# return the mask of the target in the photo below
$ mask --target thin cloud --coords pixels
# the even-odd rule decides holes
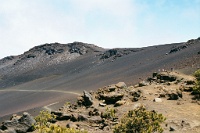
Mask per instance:
[[[36,45],[54,42],[67,43],[75,41],[80,41],[89,43],[93,43],[102,47],[108,48],[119,47],[141,47],[155,44],[185,41],[188,39],[198,37],[199,32],[189,26],[198,26],[197,23],[190,21],[194,18],[198,23],[200,20],[199,16],[196,12],[200,7],[194,2],[188,6],[184,6],[183,10],[180,4],[176,5],[167,0],[158,0],[154,2],[149,1],[129,0],[108,0],[104,1],[100,0],[64,0],[60,1],[48,0],[5,0],[0,2],[0,48],[4,50],[0,54],[0,58],[10,55],[20,54]],[[184,26],[182,33],[176,28],[178,23],[180,23]],[[188,34],[186,33],[194,30],[193,34]],[[184,30],[189,27],[190,31]],[[179,19],[174,20],[177,15]],[[194,3],[197,5],[193,8]],[[199,3],[199,0],[195,1]],[[172,5],[175,8],[171,8]],[[183,14],[177,14],[177,12]],[[182,22],[184,17],[184,23]]]

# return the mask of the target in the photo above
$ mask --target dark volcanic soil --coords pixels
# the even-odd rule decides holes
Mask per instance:
[[[134,84],[150,75],[152,72],[164,69],[170,70],[171,68],[176,69],[182,69],[186,70],[189,69],[195,70],[200,65],[200,54],[197,53],[200,51],[200,39],[195,40],[192,40],[185,43],[179,43],[155,46],[137,49],[116,49],[109,51],[107,51],[94,45],[76,42],[64,45],[65,44],[47,44],[35,47],[21,55],[17,56],[6,57],[0,61],[0,117],[9,114],[44,106],[48,104],[65,100],[73,99],[77,95],[71,93],[82,93],[83,90],[96,90],[101,87],[121,81],[125,82],[129,85]]]

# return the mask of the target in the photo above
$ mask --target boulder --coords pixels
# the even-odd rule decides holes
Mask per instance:
[[[24,111],[23,116],[21,116],[18,120],[16,117],[11,119],[11,120],[4,121],[2,124],[2,129],[9,130],[13,129],[15,131],[18,133],[25,133],[29,131],[33,131],[33,126],[36,122],[35,120],[29,113],[25,112]]]
[[[122,89],[122,88],[126,88],[127,86],[124,82],[120,82],[115,85],[115,86]]]
[[[83,95],[78,97],[77,100],[78,105],[91,106],[93,104],[93,100],[92,95],[88,92],[84,90],[83,93]]]
[[[108,104],[115,104],[115,103],[123,98],[124,94],[121,94],[116,92],[113,92],[105,94],[100,94],[100,98],[101,100],[105,100],[105,103]]]
[[[86,106],[91,106],[93,103],[93,98],[92,98],[91,94],[84,90],[83,93],[85,94],[83,95],[84,103],[82,103]]]
[[[121,100],[119,101],[117,101],[114,106],[115,106],[115,107],[124,105],[126,102],[127,101]]]
[[[177,99],[182,98],[182,92],[178,90],[174,91],[175,90],[172,90],[167,92],[168,100],[179,100]]]

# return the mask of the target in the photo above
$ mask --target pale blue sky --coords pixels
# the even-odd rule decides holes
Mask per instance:
[[[189,39],[200,37],[200,0],[0,0],[0,50],[1,48],[0,58],[10,55],[14,55],[21,54],[25,51],[37,45],[54,42],[67,43],[78,41],[95,44],[105,48],[128,47],[141,47],[162,44],[187,41]]]

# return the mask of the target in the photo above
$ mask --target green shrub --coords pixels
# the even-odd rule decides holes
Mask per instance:
[[[87,133],[87,131],[82,131],[71,128],[66,128],[58,126],[60,125],[50,123],[49,121],[53,120],[53,118],[54,120],[56,116],[52,114],[51,114],[47,111],[41,111],[39,115],[35,117],[36,122],[35,129],[36,129],[38,133]]]
[[[47,111],[43,110],[42,112],[41,110],[39,115],[35,117],[36,123],[36,128],[39,127],[45,127],[49,126],[49,121],[50,121],[56,118],[57,117],[53,114],[49,113],[49,111]]]
[[[116,110],[113,108],[109,108],[107,107],[105,112],[101,114],[101,117],[104,118],[109,119],[113,119],[114,120],[116,116],[115,117],[116,113]]]
[[[154,111],[148,111],[142,106],[134,110],[129,111],[128,113],[124,115],[120,121],[120,123],[116,125],[114,129],[114,133],[151,133],[155,132],[162,133],[163,131],[163,130],[160,124],[165,121],[166,118],[161,114],[158,114]]]
[[[198,71],[195,71],[194,75],[196,78],[197,79],[194,87],[193,88],[193,92],[194,94],[198,94],[200,99],[200,69],[196,70]]]
[[[200,69],[196,70],[198,71],[195,71],[194,75],[197,79],[199,82],[200,78]]]
[[[56,124],[52,124],[48,127],[46,127],[37,131],[40,133],[87,133],[87,131],[82,131],[72,128],[67,128],[61,127]]]

